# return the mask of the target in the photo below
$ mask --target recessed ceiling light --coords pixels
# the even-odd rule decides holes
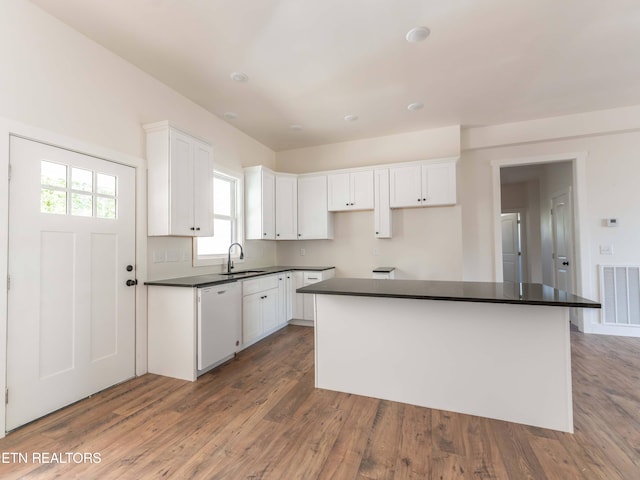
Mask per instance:
[[[249,78],[248,77],[245,73],[241,72],[233,72],[230,74],[230,78],[235,81],[241,83],[247,82]]]
[[[353,122],[357,121],[359,117],[356,115],[349,114],[344,117],[344,120],[348,122]]]
[[[428,28],[423,26],[419,26],[411,29],[407,32],[406,36],[406,40],[412,43],[419,42],[425,40],[429,36],[430,32]]]
[[[237,119],[238,115],[236,113],[232,112],[225,112],[223,115],[226,120],[233,120]]]
[[[290,129],[294,131],[301,131],[303,129],[302,125],[297,124],[293,124],[289,126]]]
[[[408,105],[407,108],[410,111],[416,111],[422,109],[424,106],[424,104],[419,102],[415,102]]]

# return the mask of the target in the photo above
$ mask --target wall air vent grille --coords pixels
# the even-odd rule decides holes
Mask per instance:
[[[603,323],[613,325],[621,325],[640,326],[640,266],[620,266],[600,265],[600,276],[602,307],[602,319]]]

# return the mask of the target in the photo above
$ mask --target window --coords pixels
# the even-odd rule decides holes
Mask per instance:
[[[234,242],[240,242],[242,238],[242,217],[241,213],[242,183],[241,177],[215,170],[213,179],[214,219],[214,237],[199,237],[194,239],[194,265],[208,265],[222,263],[227,258],[229,246]],[[232,254],[237,256],[238,253],[235,248]]]
[[[112,219],[116,219],[116,187],[117,181],[116,177],[84,169],[42,160],[41,165],[41,212],[46,213]]]

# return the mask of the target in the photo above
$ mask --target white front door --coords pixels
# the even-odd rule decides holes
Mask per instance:
[[[570,190],[568,190],[557,194],[552,197],[552,231],[554,258],[554,274],[555,286],[557,289],[573,293],[573,269],[572,247],[573,243],[572,228],[572,211]]]
[[[522,282],[521,253],[521,245],[518,213],[501,213],[502,237],[503,273],[503,282],[513,285]]]
[[[9,266],[7,372],[8,399],[6,429],[10,430],[41,416],[135,375],[135,287],[125,283],[135,278],[135,172],[133,168],[12,136],[10,146]]]

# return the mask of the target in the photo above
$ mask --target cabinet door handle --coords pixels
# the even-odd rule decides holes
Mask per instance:
[[[351,206],[354,206],[354,203],[350,203]]]
[[[222,290],[224,291],[219,291],[216,293],[221,294],[227,293],[226,292],[226,290]]]
[[[349,206],[349,203],[344,204],[347,206]]]
[[[298,237],[301,237],[303,235],[299,233],[298,232]]]
[[[319,278],[317,277],[308,277],[309,280],[316,280]]]
[[[202,229],[200,227],[195,227],[197,228],[194,230],[199,231]]]
[[[425,198],[423,198],[422,201],[424,202],[428,199]]]
[[[281,235],[279,233],[275,235],[278,237]]]
[[[419,202],[421,202],[421,199],[419,198],[416,200]]]
[[[195,227],[190,227],[190,230],[194,231],[195,229]]]

